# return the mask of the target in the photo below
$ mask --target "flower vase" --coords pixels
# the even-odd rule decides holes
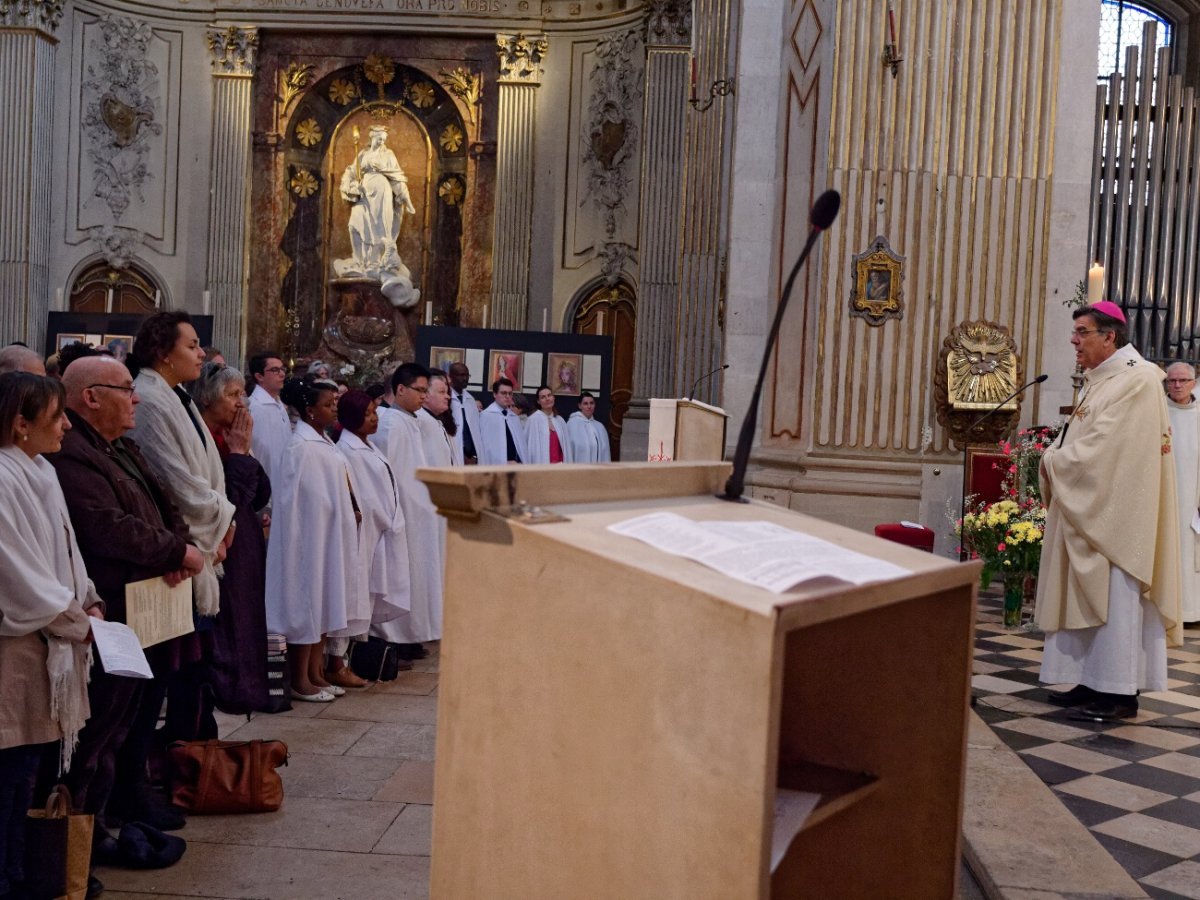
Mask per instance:
[[[1022,608],[1025,595],[1025,584],[1026,580],[1024,576],[1011,575],[1004,579],[1004,604],[1003,623],[1005,627],[1016,627],[1020,625],[1021,621]]]

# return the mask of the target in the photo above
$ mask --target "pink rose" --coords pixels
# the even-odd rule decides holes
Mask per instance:
[[[1007,546],[1003,543],[999,543],[997,547],[998,552],[1004,552]]]

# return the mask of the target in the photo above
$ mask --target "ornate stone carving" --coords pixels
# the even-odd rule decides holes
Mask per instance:
[[[526,36],[523,32],[515,34],[498,34],[496,38],[499,58],[499,82],[504,83],[529,84],[539,84],[543,73],[542,63],[548,51],[548,41],[545,35]]]
[[[690,46],[692,30],[692,0],[649,0],[647,8],[647,43],[658,45],[677,46]]]
[[[225,76],[250,77],[254,73],[258,43],[257,28],[231,25],[223,29],[210,29],[206,31],[206,41],[212,57],[211,63],[214,75]]]
[[[143,239],[142,233],[134,229],[118,226],[102,226],[89,229],[89,237],[111,268],[124,270],[136,255],[137,249]]]
[[[462,66],[449,71],[445,70],[439,70],[440,83],[466,106],[466,112],[468,121],[471,125],[475,125],[475,107],[479,102],[481,90],[481,76],[473,73]]]
[[[152,176],[147,165],[151,137],[162,134],[162,126],[155,120],[159,104],[158,70],[146,52],[153,33],[148,24],[128,18],[104,14],[98,20],[99,35],[89,44],[86,77],[83,83],[84,107],[82,129],[87,139],[87,156],[93,167],[93,195],[106,203],[115,219],[119,220],[128,208],[134,192],[141,198],[141,186]]]
[[[65,0],[0,0],[0,26],[35,28],[42,28],[52,32],[57,29],[64,11]]]
[[[617,241],[610,241],[605,244],[599,254],[600,258],[604,260],[602,267],[602,274],[605,284],[610,287],[615,287],[620,280],[627,261],[632,260],[636,263],[636,258],[633,253],[633,247],[625,243]]]
[[[996,442],[1009,430],[1019,415],[1019,400],[1011,400],[983,422],[978,421],[1010,394],[1022,381],[1022,364],[1013,338],[1008,328],[993,322],[980,320],[963,322],[944,339],[934,382],[935,409],[937,420],[960,448],[970,442]]]
[[[618,215],[624,213],[624,199],[628,194],[632,176],[631,167],[639,137],[642,73],[639,64],[643,54],[639,30],[629,30],[598,42],[595,49],[596,63],[590,74],[591,92],[583,138],[583,161],[587,177],[588,198],[604,217],[606,237],[611,240],[616,232]]]
[[[314,66],[313,64],[302,64],[298,62],[291,62],[281,74],[281,91],[279,97],[281,104],[281,111],[286,111],[291,101],[303,91],[308,85]]]

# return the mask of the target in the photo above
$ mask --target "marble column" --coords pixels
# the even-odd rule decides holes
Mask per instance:
[[[4,85],[4,115],[0,117],[0,147],[4,147],[4,165],[0,167],[0,299],[0,345],[19,339],[42,352],[50,294],[49,271],[52,178],[56,168],[51,162],[55,48],[58,42],[55,33],[63,14],[63,0],[27,0],[21,3],[0,3],[0,84]]]
[[[633,393],[622,431],[622,460],[640,460],[646,457],[650,398],[679,396],[676,386],[676,342],[680,281],[680,223],[685,132],[691,52],[692,0],[650,0],[647,10],[644,81],[643,144],[643,172],[639,214],[640,282],[635,343]]]
[[[535,115],[537,92],[543,74],[542,63],[549,46],[545,35],[497,34],[499,61],[497,146],[491,311],[487,320],[490,328],[523,330],[527,325],[530,249],[534,207],[533,181],[534,177]]]
[[[211,311],[214,317],[213,344],[230,358],[240,360],[244,354],[245,340],[244,318],[247,305],[247,243],[250,207],[251,93],[258,39],[256,28],[231,25],[223,29],[209,29],[206,34],[214,79],[208,255],[205,286],[211,295]]]

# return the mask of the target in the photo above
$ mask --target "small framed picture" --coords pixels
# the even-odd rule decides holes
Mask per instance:
[[[85,342],[85,335],[81,333],[58,333],[56,336],[56,350],[60,351],[70,344],[77,343],[81,343]]]
[[[506,378],[513,383],[515,389],[519,391],[522,385],[523,353],[519,351],[503,350],[491,350],[489,358],[489,377],[485,388],[489,388],[499,378]]]
[[[578,396],[581,392],[581,381],[582,359],[581,354],[557,353],[549,353],[547,365],[547,382],[555,395]]]
[[[100,348],[102,344],[102,335],[97,333],[89,333],[84,335],[84,342],[89,344],[96,348]]]
[[[450,365],[457,363],[465,364],[465,348],[430,347],[430,367],[448,373]]]
[[[103,335],[103,343],[101,349],[107,349],[119,361],[124,362],[133,345],[133,336],[129,335],[109,334]]]

